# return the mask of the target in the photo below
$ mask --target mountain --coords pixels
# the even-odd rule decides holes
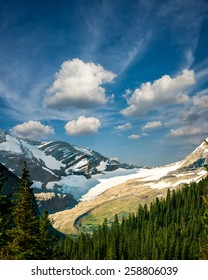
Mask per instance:
[[[0,163],[4,165],[10,171],[14,173],[17,177],[21,177],[23,162],[26,161],[33,185],[34,191],[39,205],[41,209],[48,207],[50,212],[54,212],[73,207],[82,196],[86,194],[89,189],[97,185],[103,177],[111,177],[121,173],[128,174],[136,167],[120,163],[114,159],[110,159],[92,150],[75,146],[66,142],[58,141],[43,142],[33,141],[27,139],[17,138],[2,130],[0,130]]]
[[[144,168],[136,169],[133,173],[123,176],[119,176],[112,178],[103,179],[100,183],[90,190],[74,208],[50,215],[54,222],[54,227],[65,233],[77,233],[80,231],[91,231],[97,225],[103,223],[104,218],[107,218],[109,222],[113,220],[116,212],[120,218],[124,215],[128,215],[129,212],[136,212],[139,204],[149,204],[157,197],[162,197],[166,196],[167,190],[171,190],[181,188],[185,185],[193,181],[197,182],[207,175],[207,171],[204,166],[208,163],[208,139],[207,139],[189,155],[184,159],[178,162],[160,167],[150,168]]]
[[[207,174],[204,165],[208,164],[208,138],[187,157],[175,163],[163,166],[151,168],[138,167],[120,163],[116,160],[105,157],[97,152],[89,149],[77,147],[66,142],[57,141],[43,142],[33,141],[26,139],[17,138],[4,131],[0,130],[0,163],[17,177],[21,176],[23,162],[26,161],[33,184],[34,191],[39,208],[41,212],[45,209],[49,210],[50,216],[54,222],[54,227],[65,233],[76,233],[82,230],[86,231],[90,231],[98,224],[103,222],[104,218],[108,218],[109,222],[114,218],[115,212],[121,217],[137,210],[139,204],[150,203],[157,197],[161,197],[166,195],[168,189],[174,189],[183,187],[185,183],[189,183],[192,181],[198,181]]]

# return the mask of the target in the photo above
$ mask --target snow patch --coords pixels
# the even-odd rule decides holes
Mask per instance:
[[[107,165],[107,161],[101,161],[99,165],[96,167],[97,171],[100,171],[101,172],[105,170]]]
[[[59,170],[60,168],[66,166],[59,161],[54,158],[54,157],[46,155],[43,151],[39,150],[36,146],[31,145],[25,142],[24,141],[24,146],[30,150],[34,157],[38,159],[39,160],[41,160],[46,164],[44,165],[50,169],[54,169]]]
[[[182,164],[179,162],[177,162],[177,163],[169,165],[168,165],[162,167],[150,168],[151,169],[141,168],[140,170],[138,178],[139,181],[145,181],[143,182],[149,181],[158,180],[163,177],[167,175],[169,172],[174,171],[179,168],[178,167]]]
[[[92,156],[92,152],[89,150],[85,148],[79,148],[76,146],[73,147],[76,149],[76,150],[81,152],[87,155]]]
[[[30,186],[33,188],[42,189],[42,182],[38,181],[33,181],[33,184]]]
[[[53,142],[51,141],[47,141],[49,142],[44,142],[39,145],[38,144],[38,148],[41,148]]]
[[[79,200],[84,201],[89,201],[101,194],[107,190],[115,186],[128,180],[137,178],[138,176],[139,169],[134,169],[128,170],[120,168],[114,171],[108,172],[107,172],[104,174],[94,175],[93,178],[97,178],[98,182],[98,184],[90,189],[87,194],[83,195],[81,199]]]
[[[21,144],[20,143],[16,138],[11,136],[7,134],[6,137],[6,141],[1,143],[0,144],[0,150],[4,150],[10,152],[16,153],[20,153],[22,152],[21,148]]]
[[[46,168],[43,166],[42,168],[50,173],[55,176],[58,177],[55,173],[50,170],[51,169]]]

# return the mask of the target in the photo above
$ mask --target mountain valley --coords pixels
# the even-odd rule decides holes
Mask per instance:
[[[138,167],[120,163],[116,160],[107,158],[96,152],[85,148],[80,148],[65,142],[54,141],[48,142],[39,142],[17,138],[4,131],[0,130],[0,161],[2,168],[7,169],[17,180],[21,175],[22,162],[26,161],[33,185],[32,184],[40,212],[48,209],[55,228],[66,234],[76,234],[81,231],[90,232],[97,225],[102,223],[106,217],[110,223],[117,212],[119,219],[131,212],[136,212],[139,204],[150,204],[156,197],[160,198],[166,196],[167,190],[181,188],[185,185],[193,181],[197,182],[207,175],[207,171],[205,167],[208,162],[208,138],[189,155],[185,158],[175,163],[159,167],[150,168]]]

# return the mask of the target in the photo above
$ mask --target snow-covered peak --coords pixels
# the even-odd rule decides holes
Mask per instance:
[[[0,162],[10,169],[14,171],[15,175],[20,176],[22,172],[23,162],[26,161],[30,174],[34,189],[40,191],[41,189],[46,190],[49,188],[61,192],[72,193],[77,198],[79,198],[88,191],[97,180],[92,179],[93,183],[89,181],[95,175],[116,170],[120,168],[131,169],[131,167],[127,165],[121,164],[117,161],[107,158],[96,152],[86,148],[80,148],[69,143],[61,141],[55,141],[41,142],[29,140],[27,139],[17,138],[3,131],[0,131]],[[78,176],[82,182],[81,185],[77,180]]]

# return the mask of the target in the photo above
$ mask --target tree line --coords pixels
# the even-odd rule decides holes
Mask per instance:
[[[131,213],[120,221],[116,213],[113,223],[105,219],[102,225],[98,225],[94,230],[92,234],[82,232],[77,236],[67,236],[61,237],[55,235],[46,211],[43,215],[39,214],[38,210],[29,178],[29,174],[24,164],[21,180],[13,200],[2,194],[0,196],[0,253],[1,259],[65,259],[78,260],[85,259],[102,260],[113,259],[118,260],[149,259],[147,260],[165,259],[169,260],[174,259],[178,260],[183,259],[187,260],[208,259],[208,176],[197,183],[193,182],[180,189],[167,192],[166,198],[157,198],[149,206],[145,205],[138,205],[138,209],[137,213]]]

